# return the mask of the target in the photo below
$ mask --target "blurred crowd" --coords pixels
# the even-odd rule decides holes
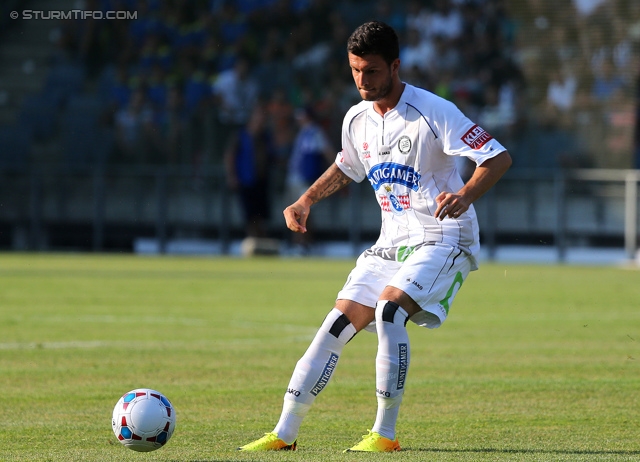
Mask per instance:
[[[53,67],[78,67],[82,81],[72,90],[93,99],[99,111],[100,144],[87,121],[87,104],[76,104],[78,114],[66,117],[70,145],[81,146],[80,132],[86,134],[86,143],[105,147],[101,159],[113,164],[215,166],[225,167],[228,186],[242,197],[256,197],[256,191],[300,191],[340,148],[340,127],[345,111],[359,100],[346,60],[346,41],[353,28],[373,18],[392,24],[401,38],[401,78],[450,100],[507,146],[514,157],[514,168],[610,167],[615,168],[640,167],[638,107],[640,28],[640,2],[633,0],[526,0],[515,2],[504,0],[196,0],[82,0],[82,9],[135,12],[135,20],[70,19],[59,23]],[[267,205],[245,199],[247,220],[257,225],[247,233],[258,235],[262,232],[257,216],[265,216]],[[64,107],[73,73],[65,72],[60,78],[66,86],[52,105]],[[44,101],[38,100],[36,115],[43,113]],[[89,150],[78,150],[75,162]]]
[[[265,111],[274,162],[286,166],[298,127],[294,119],[295,109],[310,107],[337,151],[339,147],[339,131],[342,115],[359,98],[350,79],[345,50],[346,41],[352,29],[365,20],[380,19],[395,27],[401,37],[401,78],[455,102],[463,111],[507,144],[538,136],[531,128],[549,132],[549,142],[567,150],[563,153],[522,154],[525,166],[624,166],[634,132],[624,127],[635,122],[635,95],[640,37],[640,3],[629,0],[573,0],[508,2],[504,0],[368,0],[337,2],[320,0],[84,0],[85,10],[129,10],[137,13],[137,19],[128,21],[70,20],[62,25],[58,46],[63,56],[82,61],[88,79],[97,82],[98,90],[106,98],[117,147],[114,162],[168,163],[221,162],[231,133],[247,124],[255,107]],[[592,157],[588,147],[607,137],[608,161]]]
[[[85,10],[128,10],[137,13],[134,21],[69,20],[62,24],[58,42],[61,59],[81,60],[87,80],[96,82],[97,90],[106,100],[109,122],[115,131],[116,148],[110,157],[114,163],[222,163],[229,136],[248,122],[255,107],[265,112],[273,165],[286,166],[298,128],[294,115],[295,109],[310,108],[336,150],[340,147],[339,132],[343,112],[358,100],[346,62],[345,42],[354,27],[369,19],[381,19],[394,27],[401,37],[401,78],[455,102],[466,114],[509,145],[516,156],[516,167],[590,166],[631,167],[636,119],[636,92],[640,35],[640,3],[629,0],[573,0],[508,2],[504,0],[355,0],[340,2],[320,0],[84,0]]]
[[[244,209],[247,235],[263,236],[270,209],[269,193],[279,193],[292,201],[327,167],[340,149],[340,128],[345,111],[359,100],[346,59],[346,42],[352,30],[366,20],[379,19],[393,26],[401,37],[401,78],[455,102],[469,115],[506,142],[518,125],[525,79],[515,58],[516,25],[503,0],[442,0],[395,2],[388,0],[367,0],[338,2],[322,0],[85,0],[83,7],[88,10],[135,11],[137,18],[129,21],[71,20],[62,22],[58,38],[58,62],[80,62],[89,88],[100,97],[104,109],[100,120],[114,132],[114,147],[105,157],[113,164],[223,165],[229,189],[235,191]],[[78,124],[84,124],[86,117],[80,115]]]
[[[456,102],[466,113],[499,134],[516,128],[526,81],[515,56],[517,25],[503,0],[442,0],[395,2],[388,0],[334,2],[330,0],[85,0],[85,10],[128,10],[137,12],[137,19],[129,21],[69,20],[62,25],[59,40],[60,59],[80,59],[88,77],[107,100],[109,122],[115,130],[117,149],[111,159],[115,162],[165,163],[222,162],[231,135],[248,123],[255,107],[265,112],[269,143],[274,165],[287,166],[300,125],[296,122],[295,109],[310,109],[335,151],[339,150],[341,121],[346,109],[358,101],[346,60],[346,40],[353,29],[365,20],[380,19],[395,27],[401,37],[402,78]],[[208,145],[203,141],[210,132]]]
[[[540,152],[551,151],[554,157],[546,162],[553,167],[640,168],[639,109],[638,91],[640,71],[640,2],[632,0],[559,0],[555,2],[530,0],[523,5],[519,16],[530,19],[521,24],[518,41],[519,60],[528,82],[527,97],[540,132],[549,134],[550,146]]]

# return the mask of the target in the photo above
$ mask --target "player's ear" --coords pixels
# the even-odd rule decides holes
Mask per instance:
[[[399,71],[400,64],[400,60],[401,59],[397,58],[391,63],[391,71],[393,75]]]

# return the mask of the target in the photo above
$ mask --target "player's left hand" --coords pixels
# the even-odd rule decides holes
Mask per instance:
[[[442,221],[443,219],[447,217],[455,219],[460,217],[465,212],[469,209],[470,204],[465,200],[464,196],[456,193],[446,192],[442,192],[435,198],[438,205],[436,210],[434,216]]]

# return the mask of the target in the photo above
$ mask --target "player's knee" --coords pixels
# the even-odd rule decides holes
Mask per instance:
[[[333,308],[326,317],[322,324],[321,329],[327,332],[336,338],[346,343],[357,333],[355,328],[347,316],[339,310],[335,308]]]
[[[379,300],[377,303],[375,313],[376,323],[381,323],[385,322],[403,326],[406,326],[409,317],[407,312],[400,306],[396,303],[388,300]]]

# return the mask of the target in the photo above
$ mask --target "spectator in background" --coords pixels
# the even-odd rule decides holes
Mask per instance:
[[[405,28],[406,32],[413,29],[426,36],[427,32],[429,17],[428,10],[425,8],[420,0],[411,0],[407,6],[407,12],[405,22]]]
[[[239,55],[232,68],[219,74],[212,87],[212,92],[214,99],[214,104],[217,109],[219,128],[218,144],[226,145],[226,136],[247,124],[257,102],[259,89],[250,72],[251,68],[248,56]]]
[[[185,102],[183,91],[178,85],[171,85],[168,89],[165,105],[158,113],[156,119],[156,123],[160,136],[156,138],[159,143],[157,147],[158,151],[162,153],[167,164],[172,165],[186,163],[190,163],[192,160],[185,151],[185,137],[188,129],[189,115]]]
[[[461,63],[461,55],[459,50],[443,35],[436,35],[432,37],[435,53],[434,51],[435,58],[429,64],[429,73],[437,80],[439,75],[443,73],[450,72],[456,73]]]
[[[625,85],[624,79],[616,73],[616,69],[611,59],[605,59],[602,64],[601,71],[597,74],[594,77],[591,93],[593,99],[595,103],[606,103],[617,92],[622,90]]]
[[[115,116],[115,139],[119,160],[127,163],[142,164],[150,162],[152,158],[152,152],[158,132],[154,126],[154,113],[147,99],[145,88],[141,87],[135,90],[132,94],[128,105],[117,112]]]
[[[296,53],[291,62],[294,71],[301,73],[308,73],[307,78],[313,79],[317,77],[318,73],[321,73],[324,66],[326,66],[326,62],[331,53],[331,47],[328,40],[316,40],[314,34],[313,21],[306,20],[301,22],[300,26],[296,30],[300,43],[304,45],[303,50]],[[314,72],[307,72],[310,70]]]
[[[256,104],[246,125],[236,128],[230,136],[224,154],[224,163],[229,189],[237,194],[242,206],[246,237],[261,238],[267,235],[267,224],[270,214],[270,205],[269,168],[272,157],[270,133],[267,129],[267,113],[263,104]]]
[[[576,77],[568,66],[563,66],[559,69],[557,69],[552,72],[550,81],[547,88],[545,113],[547,118],[564,128],[569,128],[572,124],[572,117],[571,112],[574,107],[577,88],[578,88],[578,81]]]
[[[294,116],[294,107],[289,101],[283,88],[275,88],[272,93],[267,103],[266,108],[268,115],[268,121],[269,129],[272,134],[272,140],[274,155],[274,167],[272,170],[272,185],[277,193],[281,193],[285,191],[285,185],[287,169],[287,163],[291,153],[294,138],[296,134],[296,130]]]
[[[160,64],[157,63],[152,66],[148,75],[145,75],[145,85],[147,89],[147,96],[149,101],[153,106],[156,111],[162,110],[166,105],[169,89],[167,80],[168,80],[165,70]]]
[[[463,24],[461,12],[451,3],[451,0],[435,0],[434,10],[428,15],[427,26],[427,32],[431,37],[438,36],[444,37],[445,41],[454,42],[462,33]]]
[[[112,77],[110,76],[105,79],[104,88],[104,96],[107,101],[108,110],[114,113],[123,108],[128,104],[131,97],[132,91],[130,83],[131,78],[127,66],[123,63],[119,63],[115,69]]]
[[[612,94],[603,106],[605,123],[605,127],[604,131],[605,135],[604,145],[606,149],[606,154],[602,160],[602,166],[605,168],[614,168],[622,166],[628,168],[633,168],[634,163],[629,154],[634,152],[634,133],[636,112],[635,101],[627,97],[623,87],[618,87]]]
[[[573,0],[574,5],[576,9],[580,16],[586,17],[592,14],[598,10],[598,8],[607,0]]]
[[[509,139],[512,133],[516,120],[516,116],[515,109],[509,100],[503,96],[504,94],[499,86],[494,84],[485,86],[484,93],[484,103],[477,116],[478,124],[497,137],[504,139]]]
[[[336,152],[332,147],[323,129],[318,123],[314,110],[307,106],[295,110],[295,119],[299,126],[299,130],[294,141],[288,167],[287,180],[288,197],[297,199],[322,173],[333,162]],[[307,253],[311,238],[307,233],[297,233],[293,237],[296,245],[301,247],[302,253]]]
[[[404,66],[408,68],[416,67],[422,74],[427,74],[430,63],[437,59],[434,46],[430,40],[422,38],[420,32],[413,28],[406,30],[406,37],[405,44],[401,47],[400,54],[400,58]]]

